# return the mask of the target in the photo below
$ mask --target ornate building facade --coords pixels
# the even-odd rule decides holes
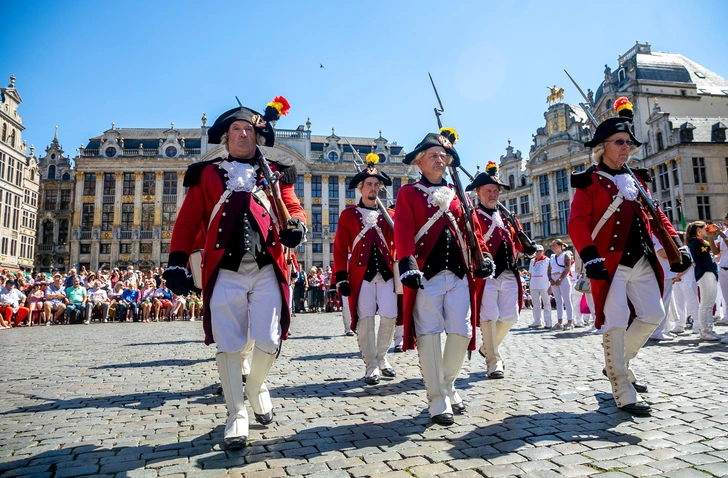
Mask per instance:
[[[22,139],[23,125],[18,110],[22,100],[15,86],[15,77],[11,75],[9,86],[0,89],[0,268],[14,271],[34,269],[35,264],[34,259],[35,253],[39,180],[38,169],[32,145],[30,155],[26,157],[26,144]]]
[[[700,219],[718,221],[728,212],[728,144],[726,140],[726,121],[728,117],[728,80],[679,54],[652,52],[650,44],[637,44],[619,58],[619,66],[615,72],[606,66],[604,80],[594,93],[588,92],[590,108],[600,122],[614,114],[612,106],[617,97],[627,96],[634,105],[636,136],[644,143],[629,165],[650,169],[653,177],[652,194],[678,229],[682,229],[677,211],[680,205],[688,222]],[[582,145],[594,134],[591,123],[581,106],[565,104],[556,99],[544,114],[545,126],[537,129],[530,150],[529,159],[525,161],[508,146],[506,155],[501,157],[501,176],[516,186],[510,191],[504,192],[501,201],[518,214],[527,233],[548,251],[552,239],[559,238],[569,242],[567,227],[573,190],[570,185],[570,174],[591,166],[590,150]]]
[[[70,263],[95,269],[105,263],[109,267],[124,267],[130,265],[142,270],[166,265],[173,226],[184,197],[183,178],[188,165],[197,161],[213,158],[222,153],[222,148],[207,144],[207,118],[203,115],[201,127],[192,129],[162,128],[138,129],[112,127],[80,149],[76,160],[75,187],[70,242]],[[300,126],[294,130],[276,129],[276,147],[262,149],[268,158],[293,162],[299,172],[295,190],[306,211],[309,231],[306,243],[300,246],[298,258],[304,267],[329,265],[332,261],[333,240],[341,210],[357,201],[355,192],[348,190],[348,180],[357,173],[354,165],[355,153],[349,145],[349,140],[362,157],[371,151],[379,155],[381,168],[393,178],[394,183],[386,192],[394,199],[400,187],[414,177],[410,167],[401,163],[404,153],[401,147],[382,138],[339,137],[333,132],[327,136],[312,135],[308,121],[306,127]]]

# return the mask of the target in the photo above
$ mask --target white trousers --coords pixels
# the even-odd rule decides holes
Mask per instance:
[[[548,328],[552,325],[551,318],[552,310],[550,296],[547,289],[531,289],[532,300],[533,304],[533,315],[534,321],[543,325],[545,319],[545,324]],[[542,320],[542,309],[543,311],[544,320]]]
[[[718,280],[720,288],[721,293],[723,298],[723,317],[728,319],[728,270],[725,270],[720,267],[718,269]]]
[[[281,333],[280,318],[282,303],[282,292],[271,263],[260,270],[255,262],[243,262],[237,272],[221,269],[218,275],[210,301],[211,321],[213,335],[219,352],[231,353],[243,350],[250,339],[254,340],[257,347],[269,354],[275,354],[279,346]]]
[[[675,303],[676,317],[676,326],[685,327],[687,322],[687,316],[692,316],[695,324],[698,324],[699,309],[697,283],[693,280],[685,280],[684,278],[679,282],[675,283],[673,290],[673,295]],[[691,269],[689,274],[693,273]]]
[[[397,298],[393,288],[393,279],[386,281],[382,278],[381,274],[377,273],[371,281],[362,281],[357,304],[357,315],[359,318],[368,317],[374,317],[378,312],[380,317],[393,318],[397,318]]]
[[[571,291],[572,311],[572,315],[575,325],[581,326],[585,325],[584,320],[584,315],[581,311],[581,304],[582,296],[585,296],[590,311],[590,315],[593,322],[595,307],[592,294],[590,293],[584,293],[576,290],[572,287]]]
[[[712,331],[713,313],[713,307],[715,303],[718,282],[717,279],[713,273],[705,272],[698,282],[698,286],[700,291],[699,312],[699,319],[701,331]]]
[[[480,311],[480,321],[499,321],[513,323],[517,322],[519,314],[518,308],[519,292],[517,279],[511,270],[504,270],[498,278],[486,279]]]
[[[665,313],[659,286],[655,273],[646,257],[642,257],[633,269],[619,264],[611,283],[604,306],[605,322],[601,329],[605,332],[615,328],[627,328],[630,312],[628,305],[628,299],[633,304],[637,320],[650,324],[658,324],[663,320]]]
[[[663,300],[663,307],[665,311],[665,316],[658,326],[652,334],[652,337],[659,337],[664,334],[668,333],[672,330],[672,326],[670,314],[670,309],[673,302],[673,295],[672,297],[673,286],[672,279],[664,279],[662,302]]]
[[[465,275],[461,280],[450,271],[441,271],[429,280],[422,278],[424,288],[417,291],[413,314],[416,336],[438,334],[444,331],[465,337],[472,337],[469,284]]]
[[[570,279],[567,275],[560,284],[551,286],[552,292],[554,296],[556,304],[556,314],[559,321],[563,320],[564,308],[566,309],[566,315],[568,323],[572,321],[572,309],[571,296],[572,284]],[[559,275],[552,276],[552,279],[558,279]]]

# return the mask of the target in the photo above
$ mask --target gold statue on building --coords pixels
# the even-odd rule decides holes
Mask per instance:
[[[564,88],[557,88],[555,85],[551,87],[547,86],[551,93],[547,97],[547,103],[549,104],[559,102],[561,102],[563,99]]]

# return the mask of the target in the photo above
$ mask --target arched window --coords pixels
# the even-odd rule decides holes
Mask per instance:
[[[509,175],[509,186],[511,189],[515,189],[515,178],[513,174]]]
[[[13,147],[15,146],[15,130],[13,130],[10,136],[9,141],[10,146]]]
[[[662,151],[664,148],[663,137],[662,132],[657,132],[656,137],[657,145],[657,149],[658,151]]]
[[[70,174],[67,172],[65,172],[62,177],[63,182],[64,181],[66,181],[70,180]]]
[[[68,236],[69,222],[67,219],[62,219],[59,223],[58,244],[63,245],[67,244],[68,240]]]
[[[50,165],[48,169],[48,176],[47,178],[51,180],[55,180],[56,178],[56,166],[54,165]]]
[[[527,181],[525,176],[522,176],[521,179],[521,186],[525,186],[527,185]]]
[[[611,110],[612,106],[612,104],[613,104],[611,99],[608,99],[606,104],[607,108],[607,110]]]

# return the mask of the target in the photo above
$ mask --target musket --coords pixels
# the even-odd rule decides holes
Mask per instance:
[[[471,256],[474,273],[483,271],[484,256],[477,239],[475,235],[475,226],[473,218],[473,210],[469,199],[463,187],[458,174],[457,168],[447,164],[448,171],[455,187],[455,192],[458,197],[463,215],[465,226],[465,238]],[[438,102],[439,108],[435,106],[434,111],[438,125],[438,132],[442,127],[442,123],[439,116],[445,111],[441,101],[433,80],[431,74],[428,72],[429,77]]]
[[[665,251],[668,261],[671,265],[681,263],[681,254],[677,246],[670,235],[665,228],[661,220],[659,207],[645,190],[642,185],[629,166],[625,163],[623,167],[633,179],[638,190],[640,199],[648,212],[648,217],[652,224],[654,232]],[[565,68],[564,70],[566,74],[575,86],[587,103],[579,103],[582,108],[596,127],[601,123],[594,117],[589,105],[590,101],[576,82],[571,76]]]
[[[394,229],[394,225],[393,220],[389,214],[386,206],[382,202],[378,195],[376,199],[376,204],[380,211],[385,221],[392,230]],[[355,167],[358,173],[363,172],[361,167],[357,160],[361,162],[361,164],[366,164],[352,144],[349,139],[345,137],[345,139],[354,153],[356,158],[354,162]]]

